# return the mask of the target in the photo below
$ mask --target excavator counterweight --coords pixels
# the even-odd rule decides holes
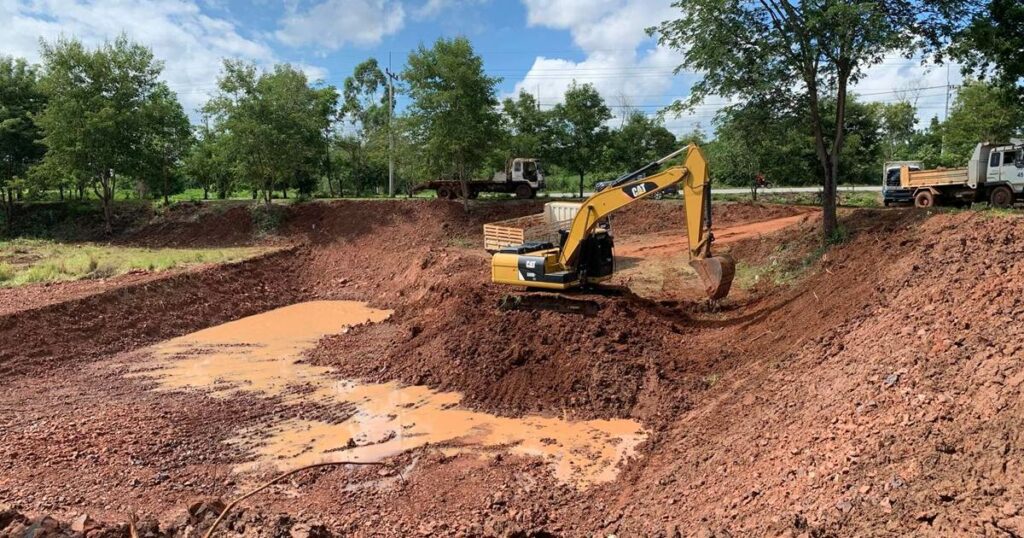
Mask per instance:
[[[708,297],[713,300],[720,300],[730,292],[736,264],[728,256],[711,256],[711,194],[706,159],[698,146],[692,144],[621,178],[583,202],[568,229],[561,231],[561,244],[539,243],[519,245],[504,248],[492,257],[492,282],[550,290],[564,290],[594,286],[611,278],[614,269],[613,240],[607,226],[607,217],[632,203],[650,196],[681,182],[685,204],[690,263],[701,279]],[[686,156],[682,166],[674,166],[658,171],[662,164],[685,152]]]

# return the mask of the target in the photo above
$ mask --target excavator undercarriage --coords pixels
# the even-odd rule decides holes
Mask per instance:
[[[544,243],[528,243],[504,248],[492,257],[492,282],[541,290],[593,289],[610,278],[614,271],[613,238],[607,226],[609,215],[635,202],[654,195],[678,183],[682,183],[689,245],[690,263],[703,283],[708,299],[717,301],[727,296],[735,273],[735,263],[729,256],[711,256],[711,246],[714,240],[711,230],[711,196],[706,159],[698,146],[691,145],[618,179],[610,186],[585,200],[568,229],[560,231],[560,244]],[[657,171],[664,163],[685,152],[684,164]],[[521,299],[513,307],[522,306],[525,302]]]

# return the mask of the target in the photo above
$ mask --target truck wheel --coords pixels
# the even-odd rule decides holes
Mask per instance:
[[[914,202],[916,207],[921,208],[929,208],[935,206],[935,201],[933,193],[929,191],[921,191],[915,195]]]
[[[436,190],[437,198],[440,199],[452,199],[452,193],[450,189],[446,186],[442,186]]]
[[[530,185],[522,184],[517,186],[515,190],[515,194],[518,199],[528,199],[534,197],[534,192]]]
[[[991,207],[1000,208],[1006,208],[1012,206],[1013,202],[1013,193],[1007,186],[997,186],[990,192],[989,203]]]

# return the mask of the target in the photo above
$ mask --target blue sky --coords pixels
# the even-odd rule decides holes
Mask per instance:
[[[672,74],[679,61],[678,53],[658,46],[643,30],[678,13],[669,0],[302,0],[245,2],[236,0],[0,0],[0,53],[38,60],[38,40],[72,35],[93,46],[122,33],[150,47],[166,63],[164,77],[191,114],[213,91],[222,58],[241,58],[265,67],[287,61],[303,69],[311,78],[339,86],[357,63],[374,56],[385,66],[390,55],[395,70],[400,70],[409,52],[422,43],[429,44],[441,36],[466,36],[472,41],[489,74],[503,78],[499,91],[503,97],[522,91],[535,93],[546,107],[556,104],[572,80],[593,83],[616,112],[635,108],[651,114],[676,98],[685,97],[697,73]],[[909,96],[920,105],[922,118],[941,112],[945,97],[945,68],[923,68],[916,62],[892,57],[870,71],[859,87],[868,99],[888,102]],[[668,127],[678,134],[699,125],[709,132],[714,113],[727,101],[714,97],[687,117],[668,119]],[[957,69],[952,70],[952,83],[960,81]]]

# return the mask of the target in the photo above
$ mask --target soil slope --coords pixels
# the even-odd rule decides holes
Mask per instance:
[[[479,248],[481,223],[537,211],[537,204],[486,205],[468,216],[457,203],[384,202],[309,204],[291,209],[280,241],[292,246],[288,250],[243,263],[134,284],[0,317],[0,365],[6,390],[0,397],[0,496],[12,505],[0,508],[0,534],[19,535],[33,524],[66,534],[83,512],[101,521],[110,535],[125,535],[128,513],[143,514],[149,532],[181,534],[206,527],[225,501],[247,491],[260,476],[236,477],[229,469],[247,456],[224,448],[239,425],[296,416],[316,416],[324,410],[281,405],[255,395],[220,401],[198,392],[154,393],[146,383],[121,377],[144,345],[285,304],[319,298],[358,299],[395,310],[392,320],[323,339],[307,360],[336,368],[339,376],[399,381],[464,392],[469,406],[514,416],[529,412],[571,418],[630,417],[641,421],[653,434],[615,482],[582,490],[556,483],[539,459],[450,457],[428,448],[401,456],[388,469],[338,468],[306,473],[259,495],[225,525],[232,533],[252,535],[535,535],[707,536],[1014,535],[1024,533],[1021,436],[1022,332],[1024,255],[1022,217],[967,212],[928,214],[911,210],[858,210],[841,215],[851,239],[824,252],[818,248],[815,216],[781,230],[727,245],[745,264],[785,268],[797,275],[781,284],[766,279],[712,309],[686,292],[660,298],[626,293],[593,298],[603,307],[593,316],[500,310],[496,305],[510,291],[488,283],[488,256]],[[652,232],[682,209],[676,201],[641,204],[614,223],[620,236]],[[716,227],[797,215],[802,209],[732,204],[716,207]],[[136,240],[159,243],[175,233],[173,223],[135,232]],[[190,244],[222,241],[196,234]],[[637,268],[660,259],[638,256]],[[229,242],[252,240],[245,230]]]

